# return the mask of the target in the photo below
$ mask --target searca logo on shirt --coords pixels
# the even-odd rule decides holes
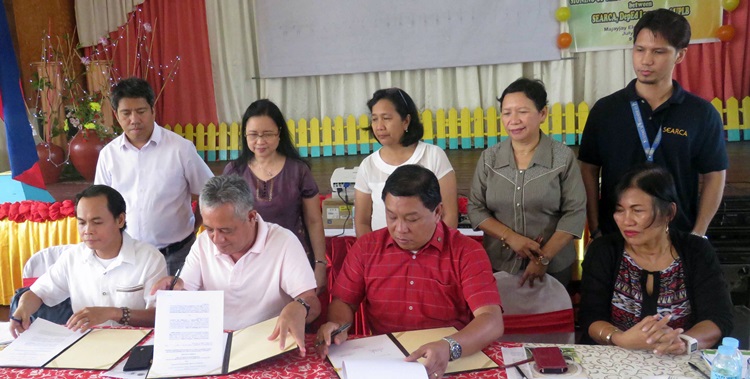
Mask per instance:
[[[663,127],[662,132],[663,130],[663,133],[673,134],[681,136],[686,137],[688,136],[687,131],[683,129],[671,127]]]

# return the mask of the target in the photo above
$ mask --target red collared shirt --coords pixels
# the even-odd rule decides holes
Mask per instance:
[[[366,317],[374,333],[379,334],[392,332],[452,326],[461,329],[472,320],[472,312],[483,306],[501,304],[500,298],[487,254],[479,243],[446,226],[442,221],[437,227],[432,239],[415,254],[399,247],[385,228],[368,234],[358,239],[347,254],[342,269],[336,279],[332,295],[351,305],[359,305],[364,299]]]

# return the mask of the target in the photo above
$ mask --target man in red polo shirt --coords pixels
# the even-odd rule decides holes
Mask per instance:
[[[396,169],[386,181],[382,196],[385,204],[387,227],[362,236],[349,251],[332,291],[333,299],[328,309],[328,322],[318,330],[318,340],[326,342],[318,346],[318,353],[324,358],[331,343],[331,332],[341,325],[353,321],[354,311],[364,299],[366,318],[375,334],[451,326],[457,327],[459,332],[421,347],[406,359],[413,362],[424,356],[426,369],[431,378],[441,378],[449,361],[481,350],[503,334],[503,323],[500,298],[488,257],[479,243],[446,226],[441,220],[442,206],[438,180],[432,172],[418,165],[405,165]],[[336,336],[332,342],[339,344],[348,339],[345,332]]]

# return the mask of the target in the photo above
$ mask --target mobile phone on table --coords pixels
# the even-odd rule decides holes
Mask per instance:
[[[137,346],[132,349],[129,357],[123,369],[125,371],[130,371],[145,370],[149,368],[152,362],[153,356],[153,345],[145,345],[141,346]]]
[[[550,373],[555,374],[563,373],[567,372],[568,368],[561,351],[559,347],[540,347],[532,349],[532,356],[534,359],[537,369],[542,373],[546,374]]]

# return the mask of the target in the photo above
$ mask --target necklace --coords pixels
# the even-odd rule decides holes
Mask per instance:
[[[259,171],[263,174],[270,178],[274,176],[275,175],[275,171],[273,171],[265,166],[260,164],[257,160],[253,160],[251,164],[251,168],[252,168]],[[272,166],[275,162],[271,162],[268,166]]]

